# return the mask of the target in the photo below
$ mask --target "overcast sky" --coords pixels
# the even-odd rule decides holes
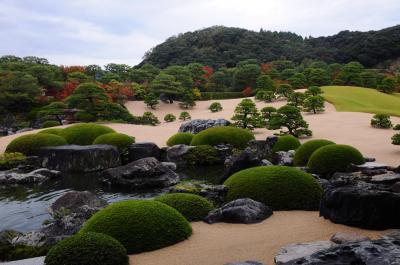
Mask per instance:
[[[105,64],[112,62],[134,65],[140,62],[145,52],[170,36],[215,25],[234,26],[258,31],[260,29],[282,31],[290,31],[306,36],[322,36],[334,34],[342,30],[365,30],[379,29],[400,24],[400,0],[233,0],[74,0],[0,0],[0,55],[12,54],[19,56],[33,55],[47,58],[51,63],[69,65]]]

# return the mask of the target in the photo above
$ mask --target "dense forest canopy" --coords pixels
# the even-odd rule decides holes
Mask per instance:
[[[160,68],[164,68],[170,65],[184,65],[195,62],[217,67],[223,66],[232,67],[242,60],[254,58],[262,62],[284,59],[299,62],[305,59],[315,59],[330,63],[347,63],[353,61],[357,61],[368,67],[374,67],[389,60],[397,59],[400,55],[400,25],[376,31],[360,32],[343,31],[329,37],[305,38],[294,33],[286,32],[276,32],[261,30],[257,32],[239,28],[216,26],[192,32],[188,32],[169,38],[146,53],[141,64],[150,63]]]

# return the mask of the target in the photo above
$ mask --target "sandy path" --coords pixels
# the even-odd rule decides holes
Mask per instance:
[[[248,260],[254,260],[263,262],[267,264],[274,264],[273,259],[279,248],[288,244],[324,240],[328,240],[336,232],[346,232],[353,231],[376,239],[383,231],[371,231],[358,229],[332,223],[319,217],[317,212],[293,211],[281,211],[275,212],[273,216],[261,223],[249,225],[239,224],[215,224],[211,225],[201,222],[192,223],[193,230],[193,234],[188,240],[169,247],[154,251],[131,256],[130,263],[137,265],[222,265],[229,262],[236,262]]]

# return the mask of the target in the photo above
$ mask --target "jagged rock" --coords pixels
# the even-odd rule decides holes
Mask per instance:
[[[365,175],[360,172],[335,172],[331,177],[330,179],[329,179],[331,183],[340,183],[344,184],[353,183],[356,181],[369,181],[371,178],[371,176],[369,176]]]
[[[53,170],[50,170],[46,168],[40,168],[27,173],[23,173],[17,169],[13,169],[4,171],[0,171],[0,184],[5,185],[12,185],[19,184],[23,185],[36,184],[40,184],[51,179],[57,178],[61,176],[61,172]]]
[[[228,191],[227,187],[223,185],[217,185],[209,184],[198,181],[193,180],[189,182],[183,182],[173,187],[172,186],[171,192],[174,193],[190,193],[202,196],[206,198],[219,204],[223,203],[225,201],[225,197]]]
[[[179,165],[183,165],[186,164],[184,157],[188,152],[191,149],[195,147],[182,144],[180,144],[178,145],[172,146],[167,148],[166,151],[166,157],[167,161],[172,162],[173,162]]]
[[[386,169],[365,169],[361,171],[362,174],[368,176],[372,176],[377,175],[384,174],[388,172]]]
[[[397,182],[391,186],[393,187],[391,188],[392,192],[399,193],[400,193],[400,182]]]
[[[221,161],[225,161],[228,157],[232,155],[233,151],[233,146],[229,144],[220,144],[213,147],[216,149],[221,160]]]
[[[367,162],[374,162],[377,160],[375,158],[371,157],[364,157],[364,161]]]
[[[336,223],[365,228],[372,229],[400,228],[400,194],[391,191],[391,186],[379,185],[360,181],[346,185],[340,184],[333,184],[331,188],[325,190],[322,196],[320,206],[320,215]]]
[[[281,265],[286,264],[291,261],[310,255],[318,251],[329,249],[337,244],[329,241],[317,241],[315,242],[304,243],[294,244],[290,244],[280,249],[275,257],[275,261],[276,265]],[[301,264],[303,263],[298,263]]]
[[[228,263],[224,265],[265,265],[265,264],[260,262],[254,261],[243,261],[245,262],[233,263]]]
[[[130,188],[139,188],[162,187],[167,187],[175,184],[179,181],[179,177],[176,173],[153,157],[146,158],[140,159],[123,166],[118,167],[105,170],[103,173],[105,181],[111,185],[120,186]]]
[[[204,218],[204,221],[210,224],[219,222],[236,223],[243,223],[248,224],[257,223],[262,221],[269,217],[273,214],[272,210],[267,206],[260,202],[258,202],[248,198],[244,198],[242,199],[238,199],[225,204],[221,207],[210,212],[207,217]]]
[[[356,171],[369,170],[386,169],[387,169],[387,165],[374,162],[366,162],[363,164],[359,165],[351,164],[349,167],[349,171]]]
[[[172,162],[161,162],[163,166],[164,166],[168,168],[173,171],[176,171],[177,167],[176,163]]]
[[[269,166],[273,165],[273,163],[266,159],[262,159],[264,160],[261,160],[261,164],[259,165],[264,166]]]
[[[222,119],[213,120],[211,119],[203,120],[205,119],[195,119],[188,122],[182,124],[179,129],[179,132],[189,132],[195,134],[199,133],[199,132],[212,127],[223,126],[228,126],[231,124],[228,120]]]
[[[369,182],[376,184],[388,184],[390,185],[400,181],[400,174],[386,173],[388,174],[384,174],[372,176]]]
[[[281,151],[275,152],[272,156],[272,163],[276,165],[288,166],[292,166],[293,164],[293,160],[295,152],[294,150],[292,150],[285,152],[286,151]]]
[[[284,265],[296,265],[300,264],[305,265],[339,265],[343,264],[366,265],[399,265],[400,249],[399,238],[386,237],[381,239],[368,241],[364,241],[353,243],[354,242],[342,244],[323,250],[281,264]]]
[[[138,143],[134,143],[129,146],[125,155],[127,162],[132,162],[140,159],[149,157],[153,157],[159,160],[160,160],[161,154],[162,153],[160,148],[154,143],[150,142],[140,142]]]
[[[228,178],[233,174],[244,169],[252,167],[261,166],[262,164],[262,160],[257,157],[256,153],[255,153],[249,148],[247,148],[240,153],[227,158],[224,163],[225,169],[224,175],[222,181],[226,180]]]
[[[92,145],[88,146],[70,145],[63,145],[65,146],[48,147],[40,149],[39,156],[42,161],[42,166],[48,168],[65,172],[90,172],[102,170],[121,165],[119,153],[116,147],[109,145]]]
[[[341,244],[351,242],[358,242],[367,240],[371,240],[369,237],[361,235],[357,233],[351,232],[336,232],[329,240],[337,244]]]
[[[106,200],[101,199],[94,194],[90,192],[86,191],[72,191],[66,193],[57,199],[49,208],[50,214],[54,215],[62,209],[67,210],[74,212],[79,208],[85,206],[85,205],[89,207],[97,210],[106,206],[107,204]]]

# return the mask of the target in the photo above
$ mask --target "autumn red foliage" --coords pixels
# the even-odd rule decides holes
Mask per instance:
[[[70,81],[66,82],[61,90],[56,92],[55,97],[56,99],[61,100],[62,100],[66,98],[72,94],[76,87],[80,84],[79,81],[75,80]]]
[[[249,86],[245,88],[242,92],[242,94],[246,97],[248,97],[252,95],[253,93],[253,89]]]
[[[84,66],[65,66],[61,65],[60,67],[63,72],[67,74],[70,73],[75,72],[79,72],[86,73],[86,67]]]
[[[204,77],[205,79],[209,80],[213,73],[214,73],[214,69],[212,67],[208,66],[203,66],[203,71],[205,72]]]
[[[267,74],[271,71],[272,67],[272,63],[264,63],[260,64],[261,71],[263,74]]]

